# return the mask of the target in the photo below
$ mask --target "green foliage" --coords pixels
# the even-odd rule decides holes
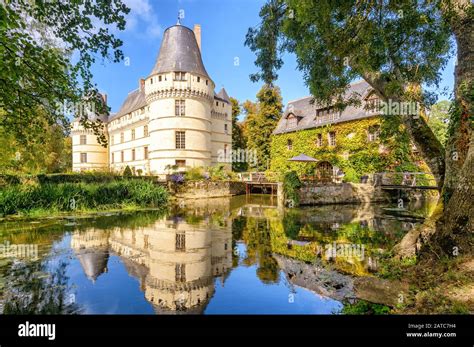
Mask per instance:
[[[428,124],[433,131],[436,136],[443,146],[445,146],[447,139],[447,133],[448,131],[451,103],[452,102],[445,100],[439,102],[432,106],[431,111],[429,117]]]
[[[191,168],[188,168],[185,173],[185,177],[186,181],[193,181],[202,180],[204,177],[204,169],[201,167],[195,167]]]
[[[358,301],[354,304],[345,303],[341,313],[348,315],[381,315],[390,314],[391,309],[387,306],[380,304],[371,303],[366,301]]]
[[[215,165],[217,166],[212,166],[208,168],[209,178],[214,181],[221,181],[228,180],[232,178],[232,173],[227,170],[226,169],[224,165]]]
[[[158,207],[166,203],[168,195],[166,190],[162,187],[141,179],[127,180],[123,179],[106,183],[74,183],[15,185],[0,188],[0,215],[7,215],[22,213],[27,213],[35,209],[45,209],[57,212],[94,209],[118,208],[129,205],[144,207]]]
[[[66,5],[59,1],[42,1],[16,0],[14,5],[0,5],[0,83],[0,106],[6,113],[6,117],[2,117],[0,125],[18,141],[27,143],[29,138],[42,133],[45,120],[49,124],[60,124],[65,130],[69,123],[67,112],[62,105],[66,103],[76,106],[88,103],[88,109],[95,114],[102,114],[108,111],[99,97],[92,79],[91,67],[97,58],[106,58],[118,63],[123,57],[123,52],[119,49],[122,44],[121,40],[115,37],[110,29],[125,30],[125,16],[130,11],[121,0],[95,1],[77,0]],[[97,135],[101,123],[87,121],[87,111],[80,115],[85,127],[92,128]],[[43,109],[45,114],[38,113],[37,109]],[[77,58],[72,60],[73,52]]]
[[[256,66],[260,68],[260,72],[251,76],[252,81],[261,79],[266,83],[273,83],[277,77],[276,71],[283,65],[282,57],[286,52],[295,53],[298,65],[311,92],[318,101],[325,102],[342,101],[342,96],[348,85],[355,77],[363,77],[376,83],[372,85],[384,90],[380,95],[402,95],[407,84],[437,84],[440,79],[439,70],[445,66],[450,53],[450,30],[440,14],[440,8],[437,2],[427,1],[415,4],[410,0],[379,3],[294,0],[269,0],[262,7],[260,14],[262,21],[260,25],[247,31],[246,45],[257,54]]]
[[[123,176],[125,177],[129,177],[133,176],[133,173],[130,167],[127,165],[124,170],[123,172]]]
[[[299,203],[299,198],[298,191],[301,186],[301,183],[296,172],[295,171],[291,171],[286,173],[283,179],[283,189],[285,197],[285,199],[289,199],[293,202],[293,206],[297,206]]]
[[[41,133],[29,137],[27,143],[16,141],[13,134],[0,125],[0,173],[25,173],[30,174],[63,172],[70,171],[72,166],[72,155],[71,151],[72,147],[71,140],[61,126],[57,125],[50,126],[44,121]],[[0,115],[0,123],[3,116]]]
[[[243,150],[247,148],[247,140],[244,133],[243,123],[239,122],[238,118],[241,113],[241,107],[237,99],[231,97],[230,99],[232,104],[232,150],[234,151]],[[247,170],[248,163],[243,162],[232,162],[232,167],[233,171],[241,172]]]
[[[393,122],[393,119],[372,117],[364,119],[295,132],[282,134],[273,136],[271,151],[271,171],[282,173],[295,170],[298,175],[314,175],[318,163],[325,161],[343,170],[345,174],[344,181],[349,182],[359,182],[362,175],[378,172],[389,171],[425,171],[424,165],[420,157],[412,153],[408,135],[399,125],[393,131],[394,126],[384,122]],[[381,124],[381,140],[368,142],[367,132],[370,126]],[[311,156],[320,161],[315,163],[308,163],[290,162],[288,159],[302,153]],[[336,147],[328,146],[328,134],[332,130],[336,135]],[[318,148],[316,141],[318,134],[322,135],[323,145]],[[290,151],[287,147],[288,140],[292,141],[293,145]]]
[[[247,139],[247,148],[251,150],[255,150],[257,155],[257,165],[252,168],[262,171],[268,169],[270,158],[272,134],[281,116],[283,106],[280,88],[267,85],[264,85],[257,95],[258,102],[256,106],[245,102],[244,107],[247,111],[247,116],[245,120],[245,132]]]

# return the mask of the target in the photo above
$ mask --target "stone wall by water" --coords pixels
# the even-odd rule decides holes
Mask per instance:
[[[178,198],[193,199],[223,197],[245,194],[245,183],[234,181],[188,181],[188,182],[170,187],[170,192],[175,192],[175,196]]]
[[[339,184],[327,184],[323,185],[313,184],[306,184],[299,190],[300,205],[306,205],[340,204],[375,202],[389,202],[391,199],[390,194],[377,187],[370,184],[354,183],[343,183]]]

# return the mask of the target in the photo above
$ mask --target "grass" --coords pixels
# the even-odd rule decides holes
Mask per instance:
[[[0,215],[4,216],[17,215],[25,215],[33,217],[41,217],[51,213],[72,212],[84,212],[100,210],[118,209],[133,210],[149,207],[155,208],[165,206],[168,200],[168,194],[165,188],[156,185],[151,182],[140,180],[122,180],[103,183],[54,183],[23,185],[11,185],[0,189]]]

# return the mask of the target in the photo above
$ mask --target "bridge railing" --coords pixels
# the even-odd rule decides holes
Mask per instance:
[[[243,173],[238,173],[238,175],[239,179],[243,182],[256,183],[262,183],[275,182],[277,181],[276,177],[278,176],[274,173],[270,172],[241,172]]]
[[[437,187],[437,183],[435,178],[433,174],[424,172],[383,172],[379,173],[374,173],[374,185],[379,186],[396,186],[419,187]]]

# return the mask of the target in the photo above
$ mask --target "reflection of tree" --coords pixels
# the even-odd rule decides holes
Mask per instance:
[[[272,250],[270,228],[267,220],[263,219],[252,218],[248,217],[243,236],[247,246],[247,256],[244,260],[244,264],[249,265],[256,263],[258,264],[257,275],[263,283],[274,283],[279,281],[279,270],[278,265],[272,254]]]
[[[13,264],[8,276],[6,285],[4,289],[5,295],[4,314],[23,314],[27,315],[36,314],[72,314],[79,313],[79,308],[73,301],[69,295],[70,288],[68,285],[68,277],[65,275],[67,264],[64,262],[59,263],[53,271],[47,268],[46,264],[40,261],[26,263],[20,262]]]
[[[301,229],[303,225],[304,224],[300,223],[299,214],[290,209],[291,210],[286,211],[282,221],[285,234],[289,239],[296,239],[298,236]]]

